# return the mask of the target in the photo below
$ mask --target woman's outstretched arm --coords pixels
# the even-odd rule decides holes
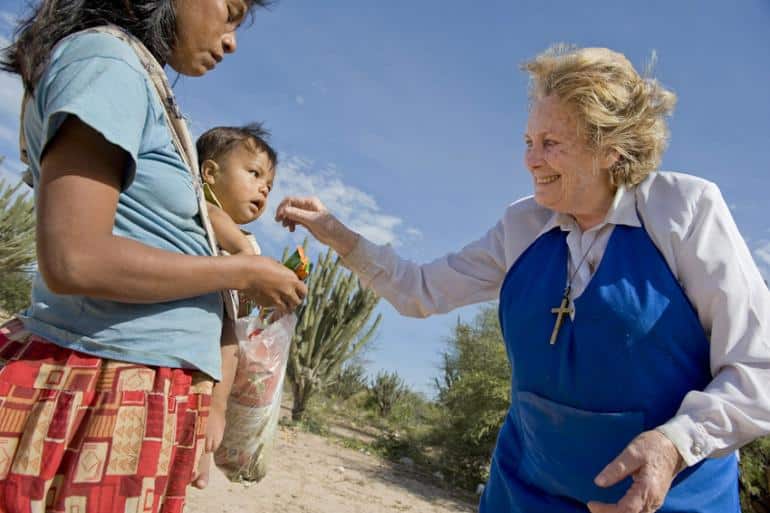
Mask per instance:
[[[426,264],[418,264],[399,257],[389,245],[375,245],[346,226],[328,211],[318,198],[306,198],[288,197],[282,201],[277,210],[276,219],[293,231],[298,224],[305,227],[321,242],[329,246],[343,257],[343,263],[360,277],[365,285],[369,286],[388,301],[403,315],[418,317],[447,312],[461,306],[496,299],[501,285],[509,266],[535,238],[542,224],[539,211],[522,209],[521,204],[510,206],[504,218],[479,239],[454,252]]]

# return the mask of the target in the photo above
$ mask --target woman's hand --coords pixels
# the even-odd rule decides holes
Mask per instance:
[[[595,479],[596,485],[604,487],[613,486],[627,477],[631,476],[634,482],[623,498],[616,504],[608,504],[596,502],[589,502],[588,507],[591,513],[653,513],[662,506],[674,478],[683,465],[683,460],[676,447],[663,433],[656,431],[647,431],[635,438],[616,459],[611,462]]]
[[[331,247],[341,256],[347,255],[356,245],[359,235],[351,230],[330,213],[317,197],[285,197],[278,207],[275,219],[293,232],[298,224],[304,226],[320,242]]]
[[[307,293],[307,287],[291,270],[275,260],[264,256],[238,255],[229,258],[245,259],[244,263],[246,267],[243,286],[238,288],[245,297],[254,301],[259,305],[265,307],[274,307],[282,314],[294,311],[304,299]]]

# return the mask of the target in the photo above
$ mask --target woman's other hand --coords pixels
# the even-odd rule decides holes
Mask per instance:
[[[245,258],[246,271],[243,286],[238,288],[245,297],[254,301],[259,305],[265,307],[274,307],[282,314],[294,311],[304,299],[307,293],[307,286],[296,276],[294,272],[275,260],[264,256],[238,255],[230,258]]]
[[[616,504],[608,504],[596,502],[589,502],[588,507],[591,513],[653,513],[662,506],[674,478],[683,465],[683,460],[676,447],[663,433],[656,431],[647,431],[636,437],[615,460],[608,464],[595,480],[596,484],[603,487],[613,486],[627,477],[632,477],[633,483],[623,498]]]
[[[359,235],[351,230],[330,213],[317,197],[290,197],[283,198],[277,209],[276,220],[293,232],[298,224],[303,226],[320,242],[331,247],[341,256],[347,255],[356,245]]]

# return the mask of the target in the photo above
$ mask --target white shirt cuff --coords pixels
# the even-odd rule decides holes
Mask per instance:
[[[689,416],[683,415],[677,415],[666,423],[655,429],[662,433],[673,442],[687,465],[691,466],[696,464],[707,457],[714,449],[709,436],[704,428],[700,425],[695,423]]]

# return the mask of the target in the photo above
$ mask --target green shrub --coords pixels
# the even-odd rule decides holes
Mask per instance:
[[[408,458],[418,465],[427,465],[428,463],[424,455],[420,441],[399,432],[386,432],[375,440],[371,446],[373,451],[381,456],[390,460],[398,462],[403,458]]]
[[[379,412],[383,418],[389,415],[393,407],[405,394],[407,390],[403,381],[396,372],[389,373],[380,371],[371,383],[370,392]]]
[[[444,354],[441,377],[437,380],[438,402],[443,410],[443,419],[437,423],[429,441],[441,449],[440,465],[448,479],[459,486],[471,490],[487,479],[489,463],[499,430],[510,404],[510,369],[501,335],[495,306],[491,305],[482,308],[471,324],[459,322],[449,340],[449,348]]]
[[[348,399],[367,388],[367,382],[366,371],[363,365],[359,362],[353,362],[346,364],[337,377],[326,389],[327,394],[344,400]]]
[[[770,513],[770,437],[766,437],[757,440],[740,450],[740,464],[741,506],[744,513]]]
[[[31,277],[29,273],[23,272],[0,273],[0,308],[10,315],[27,307],[30,303],[31,285]]]
[[[401,431],[408,430],[416,432],[425,431],[425,428],[432,428],[441,416],[441,409],[438,405],[431,401],[427,400],[423,394],[415,392],[406,388],[402,396],[397,400],[393,406],[389,416],[390,426]]]
[[[26,307],[30,302],[31,279],[30,271],[35,259],[35,223],[34,202],[23,183],[9,186],[5,179],[0,179],[0,310],[10,315]],[[0,156],[0,166],[5,158]]]
[[[0,179],[0,274],[3,276],[28,270],[33,263],[36,255],[35,238],[35,222],[34,201],[27,192],[24,185],[21,181],[16,185],[8,185],[5,179]],[[0,157],[0,165],[4,159]]]

